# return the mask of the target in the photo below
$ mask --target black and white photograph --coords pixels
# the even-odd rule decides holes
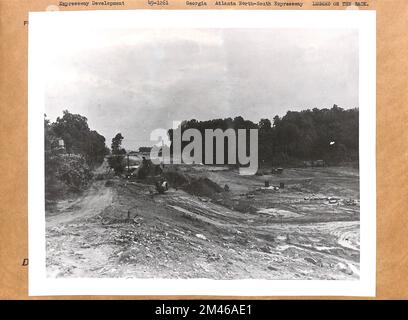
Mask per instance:
[[[338,293],[348,295],[371,292],[375,269],[375,103],[375,51],[368,35],[375,40],[375,19],[368,12],[317,13],[312,11],[300,13],[226,12],[212,21],[210,13],[175,12],[162,19],[164,13],[138,12],[54,13],[32,14],[30,22],[29,94],[31,130],[39,129],[29,139],[30,164],[30,263],[30,282],[40,292],[40,278],[53,284],[44,286],[53,293],[56,287],[71,286],[68,292],[76,294],[73,282],[84,293],[139,293],[143,292],[137,281],[154,280],[154,293],[184,293],[197,293],[226,292],[237,295],[271,293],[305,294]],[[115,281],[127,280],[127,291],[108,291]],[[275,285],[274,280],[289,280]]]

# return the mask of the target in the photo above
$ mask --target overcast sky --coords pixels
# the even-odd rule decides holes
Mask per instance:
[[[52,40],[47,59],[46,114],[53,121],[65,109],[87,117],[90,127],[105,136],[108,146],[115,134],[120,131],[125,138],[124,143],[125,148],[134,150],[141,146],[149,145],[150,132],[156,128],[170,128],[173,120],[208,119],[241,116],[257,123],[262,117],[271,119],[276,115],[282,116],[289,110],[330,107],[334,104],[344,108],[358,107],[358,34],[356,30],[334,29],[160,29],[94,30],[67,31]]]

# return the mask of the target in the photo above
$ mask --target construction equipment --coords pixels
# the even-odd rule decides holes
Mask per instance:
[[[163,178],[155,182],[156,190],[157,190],[159,194],[164,194],[168,189],[168,182]]]

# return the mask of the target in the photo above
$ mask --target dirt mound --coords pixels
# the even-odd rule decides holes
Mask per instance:
[[[165,177],[170,184],[171,186],[178,187],[182,188],[181,187],[187,184],[189,184],[190,180],[187,175],[183,174],[182,172],[174,171],[166,171],[165,173]]]
[[[223,191],[223,188],[211,180],[207,178],[193,178],[191,182],[189,184],[187,192],[196,195],[210,197],[214,195],[215,193],[219,193]]]
[[[156,165],[150,160],[143,160],[137,172],[137,175],[139,179],[144,179],[150,176],[156,176],[161,174],[162,172],[160,165]]]
[[[223,192],[223,188],[213,181],[206,177],[199,177],[191,176],[181,172],[177,171],[166,171],[165,176],[171,187],[173,187],[182,189],[191,194],[199,196],[211,197],[217,193]]]

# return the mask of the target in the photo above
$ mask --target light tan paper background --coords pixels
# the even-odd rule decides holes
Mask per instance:
[[[376,299],[408,299],[408,124],[408,0],[365,0],[370,4],[369,9],[377,10],[377,294]],[[58,5],[58,0],[0,0],[0,246],[0,299],[47,299],[52,297],[28,298],[28,266],[22,266],[23,259],[28,257],[27,222],[27,79],[28,27],[23,22],[28,19],[28,11],[45,11],[49,5]],[[111,296],[87,297],[75,296],[80,299],[115,298],[141,299],[216,298],[207,296],[137,296],[129,297]],[[148,5],[146,0],[125,0],[126,7],[99,7],[103,9],[160,9]],[[186,1],[170,0],[167,9],[195,9],[184,5]],[[197,10],[220,9],[214,6],[215,0],[207,0],[208,7],[201,7]],[[303,10],[312,8],[310,0],[304,0]],[[86,10],[83,6],[59,10]],[[269,299],[277,297],[246,297],[252,299]],[[61,300],[73,297],[56,297]]]

